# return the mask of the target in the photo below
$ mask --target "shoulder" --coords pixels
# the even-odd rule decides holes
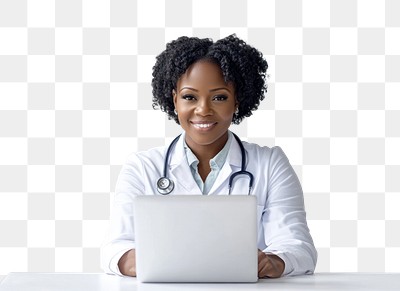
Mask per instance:
[[[152,148],[148,150],[136,152],[134,152],[127,156],[126,165],[131,165],[138,164],[145,165],[158,164],[160,160],[164,160],[165,146],[161,146],[163,147],[158,147]]]
[[[251,143],[243,141],[242,143],[243,143],[245,149],[248,153],[250,155],[254,158],[255,157],[259,159],[259,160],[263,160],[267,159],[269,161],[273,161],[286,160],[287,162],[287,158],[283,150],[278,146],[269,147],[267,146],[261,146],[255,143]]]
[[[163,159],[164,147],[157,147],[149,150],[131,153],[127,158],[120,171],[115,188],[116,193],[144,193],[146,189],[151,189],[147,186],[150,182],[149,177],[160,176],[163,169]]]
[[[288,158],[284,152],[281,147],[277,146],[270,147],[266,146],[261,146],[257,144],[252,143],[242,142],[248,155],[249,167],[254,168],[255,171],[261,171],[266,173],[271,178],[275,174],[279,176],[279,172],[280,173],[286,172],[288,175],[292,175],[294,170]]]

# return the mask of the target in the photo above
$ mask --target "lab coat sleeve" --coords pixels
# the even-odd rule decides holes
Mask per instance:
[[[101,248],[101,267],[106,273],[113,274],[122,275],[118,267],[118,263],[123,254],[128,251],[135,248],[135,246],[133,212],[133,206],[132,201],[134,196],[144,193],[144,186],[140,178],[142,175],[142,164],[140,160],[136,155],[132,155],[128,159],[127,163],[122,168],[116,184],[114,200],[109,223],[109,229],[104,242]]]
[[[285,269],[283,275],[293,275],[310,274],[314,272],[317,260],[317,252],[315,248],[307,225],[303,194],[301,186],[296,174],[282,150],[278,146],[271,149],[267,174],[268,178],[267,194],[264,211],[262,218],[264,232],[264,236],[267,247],[263,252],[277,254],[285,263]]]

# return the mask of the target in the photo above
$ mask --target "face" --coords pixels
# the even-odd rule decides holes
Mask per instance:
[[[177,82],[177,88],[173,92],[174,103],[180,124],[186,133],[186,142],[191,149],[195,151],[203,146],[207,146],[210,150],[214,148],[220,150],[227,141],[228,133],[227,131],[230,126],[237,104],[235,97],[235,92],[233,84],[229,83],[225,83],[220,67],[216,64],[203,60],[197,62],[190,66]]]

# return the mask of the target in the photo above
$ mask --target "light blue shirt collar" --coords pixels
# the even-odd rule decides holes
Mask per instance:
[[[198,171],[198,167],[199,161],[197,158],[188,146],[184,140],[184,147],[186,155],[187,160],[191,170],[193,177],[195,180],[201,191],[204,195],[208,194],[224,164],[225,164],[232,140],[232,133],[228,130],[228,139],[225,145],[221,151],[209,161],[210,165],[211,171],[207,177],[205,183],[201,178]]]

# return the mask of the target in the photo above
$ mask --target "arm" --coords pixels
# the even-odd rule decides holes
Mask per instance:
[[[142,175],[140,169],[140,162],[134,154],[122,168],[117,181],[114,198],[107,235],[101,249],[101,264],[104,271],[109,274],[126,275],[133,274],[131,271],[133,266],[128,264],[135,262],[134,257],[135,242],[134,231],[133,206],[132,200],[134,196],[144,192],[144,184],[139,182]]]
[[[284,272],[280,275],[291,275],[310,274],[314,272],[317,258],[317,253],[307,225],[302,188],[296,174],[293,169],[284,153],[278,146],[271,150],[267,174],[268,180],[267,194],[262,221],[266,248],[262,250],[266,254],[270,253],[279,257],[284,263]]]

